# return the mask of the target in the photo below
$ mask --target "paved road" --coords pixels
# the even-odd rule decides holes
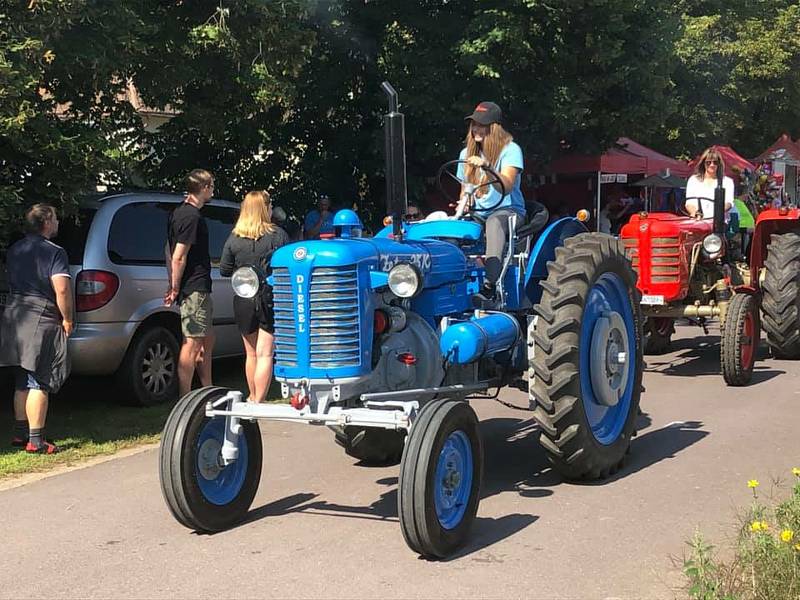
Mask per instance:
[[[719,542],[733,532],[735,508],[749,502],[746,479],[786,475],[800,458],[800,440],[797,436],[800,364],[762,359],[751,388],[727,389],[718,373],[716,338],[682,327],[676,352],[649,361],[640,431],[626,467],[617,477],[601,485],[562,484],[548,471],[528,415],[486,402],[477,404],[487,445],[487,478],[471,545],[449,562],[428,562],[415,557],[404,545],[397,521],[396,492],[398,468],[359,468],[334,444],[328,430],[289,424],[265,425],[265,464],[261,487],[247,525],[213,536],[191,534],[170,517],[160,496],[155,450],[1,492],[0,597],[170,598],[200,597],[299,597],[664,598],[681,597],[682,575],[673,561],[683,553],[686,541],[698,525]],[[524,403],[524,394],[508,392],[505,399]]]

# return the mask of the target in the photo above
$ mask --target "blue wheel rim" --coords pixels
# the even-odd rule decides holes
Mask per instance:
[[[471,445],[468,437],[462,430],[457,430],[448,436],[439,454],[435,475],[434,486],[434,504],[437,517],[442,528],[449,530],[458,526],[462,521],[468,505],[472,489],[473,471],[473,458]]]
[[[634,380],[637,369],[635,364],[637,353],[634,316],[627,289],[621,278],[613,273],[604,273],[591,288],[584,308],[580,341],[580,377],[582,401],[589,426],[596,440],[602,445],[611,445],[620,437],[627,419],[633,394]],[[618,313],[625,323],[629,352],[628,360],[631,361],[622,395],[615,406],[606,406],[598,402],[593,389],[590,370],[592,366],[591,347],[592,335],[599,318],[609,311]]]
[[[208,420],[201,430],[197,442],[195,456],[196,480],[200,490],[205,498],[211,503],[220,506],[228,504],[236,498],[242,489],[246,477],[248,462],[248,448],[244,432],[238,436],[238,448],[239,452],[237,460],[230,464],[222,466],[219,451],[224,441],[225,419],[218,417]]]

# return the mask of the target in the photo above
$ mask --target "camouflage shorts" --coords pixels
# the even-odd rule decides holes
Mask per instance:
[[[196,291],[191,293],[183,299],[180,306],[181,322],[181,326],[184,337],[204,337],[211,334],[212,330],[213,306],[212,298],[210,293]]]

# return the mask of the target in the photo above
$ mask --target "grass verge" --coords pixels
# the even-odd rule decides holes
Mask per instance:
[[[11,448],[8,444],[11,438],[11,423],[13,423],[12,390],[3,388],[3,396],[10,400],[3,402],[0,412],[0,422],[7,424],[0,432],[0,479],[36,472],[42,472],[61,466],[75,464],[93,457],[113,454],[121,450],[159,441],[162,429],[173,404],[150,407],[121,406],[116,399],[120,392],[115,386],[114,380],[105,378],[86,378],[70,380],[55,398],[51,400],[47,421],[47,437],[61,447],[62,452],[52,456],[26,454],[23,450]],[[242,359],[225,359],[214,362],[215,385],[246,390]],[[277,385],[271,392],[270,397],[279,396]]]

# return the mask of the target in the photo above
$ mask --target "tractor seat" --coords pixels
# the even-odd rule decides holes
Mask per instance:
[[[528,211],[528,222],[516,229],[516,239],[517,241],[515,251],[522,252],[525,248],[528,238],[542,231],[547,225],[549,218],[549,211],[545,206],[537,202],[534,210]]]

